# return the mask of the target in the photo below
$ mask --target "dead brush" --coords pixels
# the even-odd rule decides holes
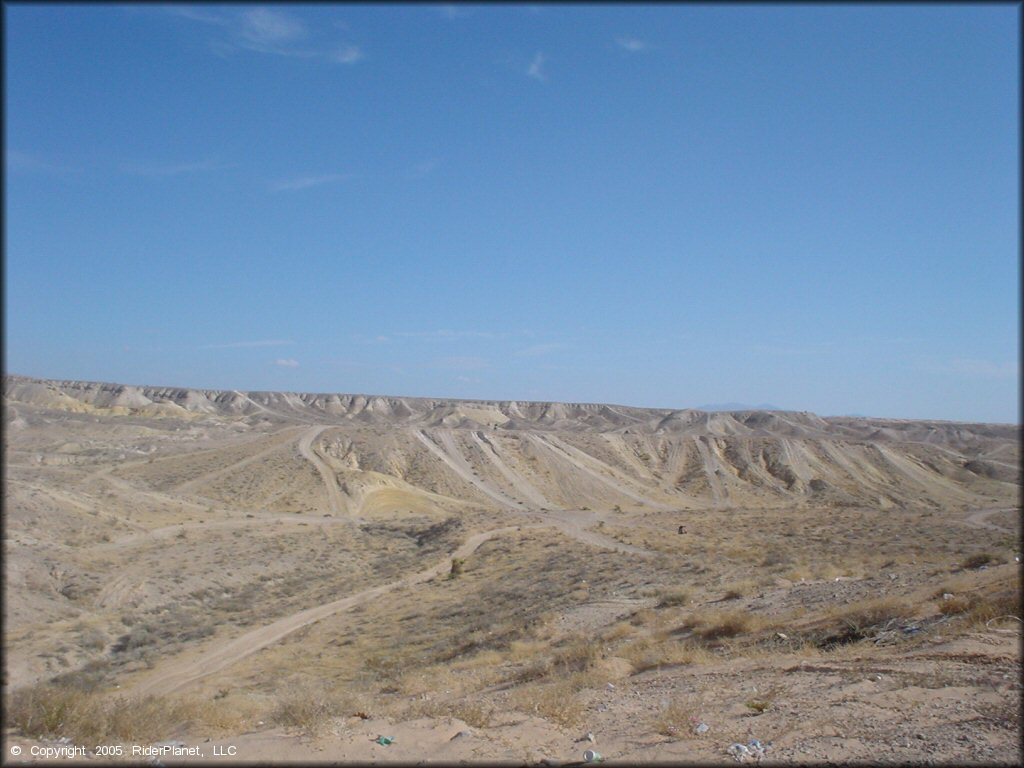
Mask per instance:
[[[702,720],[699,709],[689,704],[684,703],[677,699],[673,699],[667,706],[662,709],[654,723],[654,731],[661,735],[676,738],[680,738],[692,732]]]
[[[735,637],[751,633],[760,627],[762,622],[748,613],[741,611],[714,611],[694,614],[675,631],[677,635],[690,629],[692,636],[706,642]]]
[[[354,708],[346,697],[322,684],[298,683],[291,684],[278,694],[276,703],[269,715],[270,720],[279,725],[291,728],[296,728],[307,734],[314,734],[320,731],[331,718],[347,716]]]
[[[566,727],[575,727],[582,722],[586,710],[579,694],[583,689],[601,684],[601,677],[592,672],[582,672],[547,684],[525,686],[515,689],[510,696],[509,703],[512,708],[525,713],[539,716]]]
[[[677,586],[662,589],[658,591],[657,595],[658,599],[657,608],[661,608],[683,606],[690,602],[692,598],[691,592],[687,588]]]
[[[8,697],[5,708],[5,724],[30,737],[51,739],[65,737],[76,743],[102,742],[119,743],[152,741],[163,737],[185,724],[203,728],[229,728],[237,726],[229,712],[211,702],[188,698],[167,699],[149,696],[140,698],[111,697],[66,686],[44,683],[17,690]]]
[[[818,647],[832,648],[870,638],[889,627],[893,623],[912,618],[914,614],[913,606],[901,599],[892,597],[884,597],[864,600],[827,609],[822,617],[813,622],[809,628],[809,635]]]

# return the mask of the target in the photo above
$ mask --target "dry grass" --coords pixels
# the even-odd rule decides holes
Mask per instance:
[[[276,703],[269,715],[270,721],[282,726],[299,729],[304,733],[312,735],[321,731],[331,719],[351,715],[357,708],[349,698],[340,692],[322,683],[310,683],[294,682],[278,693]]]
[[[731,638],[751,633],[763,625],[762,619],[744,611],[711,611],[697,613],[691,616],[680,628],[692,630],[694,636],[704,641],[712,641],[727,638]]]
[[[666,707],[662,709],[654,724],[654,731],[661,735],[677,738],[693,733],[694,728],[702,721],[702,716],[699,708],[674,698]]]
[[[575,727],[583,721],[585,709],[580,693],[584,689],[601,685],[602,677],[591,671],[572,674],[567,677],[546,684],[522,686],[512,691],[509,702],[513,709],[545,718],[566,727]]]
[[[237,732],[246,716],[245,707],[227,706],[222,702],[192,698],[173,698],[108,696],[67,686],[41,684],[17,690],[7,698],[5,709],[5,724],[30,737],[52,739],[65,737],[76,743],[112,743],[145,742],[165,738],[179,728],[193,726],[205,731]]]
[[[733,582],[725,586],[722,600],[734,600],[750,594],[754,591],[757,585],[752,579]]]
[[[657,607],[662,608],[680,606],[684,606],[692,600],[692,595],[691,591],[683,587],[677,587],[662,588],[657,594],[658,600]]]

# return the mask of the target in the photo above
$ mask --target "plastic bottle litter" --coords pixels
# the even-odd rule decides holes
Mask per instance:
[[[589,763],[592,762],[600,762],[604,759],[600,754],[593,750],[586,750],[583,756],[585,761]]]
[[[395,741],[394,737],[390,737],[379,735],[374,741],[379,744],[383,746],[387,746],[391,745]]]
[[[748,749],[745,745],[738,743],[733,743],[726,751],[738,761],[742,762],[750,754]]]

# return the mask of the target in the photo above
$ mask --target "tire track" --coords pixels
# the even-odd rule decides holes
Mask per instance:
[[[338,600],[303,610],[218,645],[210,646],[194,660],[174,660],[158,673],[123,692],[133,695],[165,695],[208,676],[221,671],[298,630],[332,615],[349,609],[401,587],[413,586],[438,576],[450,567],[451,559],[470,555],[483,543],[499,535],[520,529],[543,527],[542,526],[510,526],[486,531],[472,536],[450,554],[431,567],[410,576],[365,590]]]
[[[481,448],[488,460],[492,462],[518,493],[526,500],[539,507],[551,507],[558,506],[551,502],[535,487],[531,484],[520,474],[508,466],[501,458],[492,442],[479,431],[474,431],[471,436]]]
[[[322,477],[327,493],[329,510],[332,514],[354,520],[354,516],[350,514],[337,483],[337,479],[332,469],[312,448],[312,442],[324,431],[329,428],[329,425],[318,425],[309,428],[304,432],[297,445],[301,454],[312,463]]]
[[[502,506],[511,509],[519,509],[514,500],[500,490],[491,486],[472,474],[472,471],[451,442],[450,436],[440,432],[440,439],[453,454],[445,450],[427,436],[425,430],[420,429],[415,432],[416,437],[436,456],[462,479]]]
[[[249,456],[225,467],[205,473],[184,482],[174,487],[174,491],[181,492],[190,490],[195,486],[230,473],[257,461],[281,449],[280,448],[293,437],[289,434],[285,439],[281,440],[264,450]],[[292,427],[282,431],[293,431],[301,427]]]
[[[545,446],[568,461],[579,470],[619,493],[640,503],[668,511],[671,507],[653,501],[629,489],[616,479],[617,475],[612,468],[602,462],[553,436],[544,436],[530,433],[529,438],[537,443]],[[597,463],[613,476],[609,477],[585,463],[589,460]]]

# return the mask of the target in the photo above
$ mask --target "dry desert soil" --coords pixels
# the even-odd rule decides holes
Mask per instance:
[[[818,416],[805,412],[659,410],[603,405],[200,390],[4,377],[4,760],[7,764],[82,761],[172,765],[190,763],[580,763],[588,749],[613,763],[1021,763],[1020,427],[1007,425]]]

